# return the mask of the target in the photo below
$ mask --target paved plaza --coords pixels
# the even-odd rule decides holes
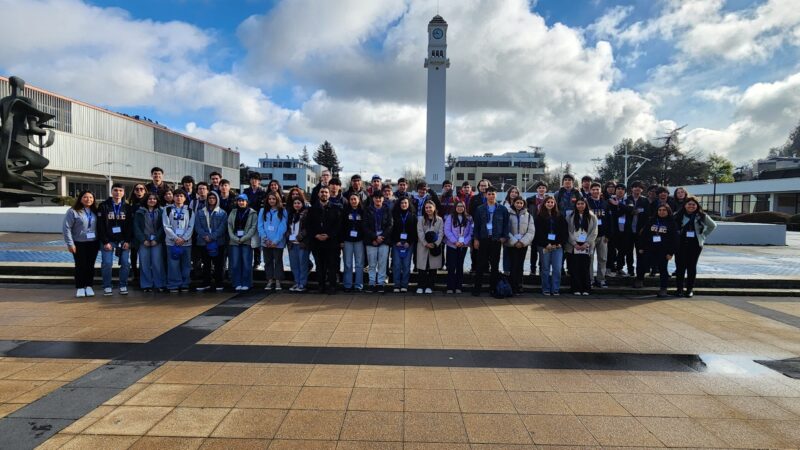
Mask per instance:
[[[69,287],[8,285],[0,287],[0,418],[0,448],[114,448],[427,449],[675,447],[706,448],[797,448],[800,443],[800,381],[783,374],[781,367],[798,368],[789,360],[800,354],[800,306],[794,298],[696,297],[692,299],[572,298],[496,298],[291,294],[248,293],[158,297],[133,291],[129,296],[75,300]],[[779,367],[773,370],[755,361],[774,361]]]

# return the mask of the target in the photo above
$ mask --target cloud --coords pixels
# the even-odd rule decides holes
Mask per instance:
[[[717,102],[726,102],[736,104],[741,98],[741,93],[737,87],[729,86],[721,86],[719,87],[699,90],[694,93],[695,96],[702,99]]]

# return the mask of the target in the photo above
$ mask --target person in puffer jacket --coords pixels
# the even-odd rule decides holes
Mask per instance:
[[[229,258],[229,266],[232,284],[236,291],[248,291],[252,286],[253,271],[252,264],[252,249],[259,246],[257,235],[257,213],[248,206],[248,196],[241,193],[236,199],[237,207],[232,210],[228,216]]]
[[[535,235],[535,229],[534,220],[528,211],[525,199],[521,197],[517,197],[513,202],[509,217],[509,230],[508,239],[505,244],[506,250],[510,256],[511,271],[510,282],[514,294],[522,294],[522,285],[524,262],[527,251],[533,240]]]
[[[220,195],[215,191],[210,191],[207,196],[205,207],[197,211],[197,216],[195,220],[195,231],[197,238],[197,245],[200,249],[203,263],[202,278],[202,287],[197,289],[201,291],[212,289],[222,291],[224,282],[224,271],[227,242],[227,213],[220,206]],[[212,282],[212,270],[213,272],[213,285]]]
[[[194,231],[195,215],[186,204],[187,193],[182,189],[177,189],[174,193],[174,204],[166,207],[163,216],[163,226],[166,237],[166,241],[168,256],[168,270],[167,287],[171,293],[178,293],[182,291],[188,291],[190,282],[192,236]]]

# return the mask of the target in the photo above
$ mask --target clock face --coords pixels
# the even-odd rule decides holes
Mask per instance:
[[[444,34],[442,30],[439,28],[437,28],[433,30],[432,35],[434,39],[440,39],[442,38]]]

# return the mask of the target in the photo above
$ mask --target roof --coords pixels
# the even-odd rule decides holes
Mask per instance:
[[[438,14],[432,18],[430,22],[430,24],[442,24],[447,25],[447,22]]]
[[[728,183],[716,183],[716,195],[733,194],[746,194],[767,193],[790,192],[800,192],[800,177],[788,178],[762,180],[757,180]],[[689,193],[693,195],[711,195],[714,191],[714,184],[704,184],[702,185],[694,185],[684,186]]]

